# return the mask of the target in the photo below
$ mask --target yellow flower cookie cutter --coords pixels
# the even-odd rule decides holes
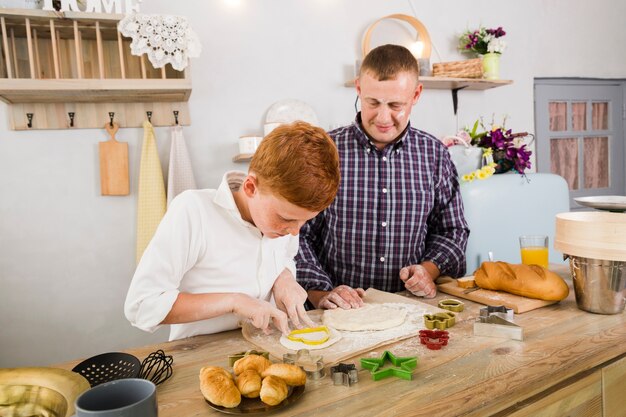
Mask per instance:
[[[330,336],[330,330],[325,326],[323,326],[310,328],[298,329],[291,331],[287,338],[288,339],[293,341],[302,343],[308,345],[319,345],[324,343],[329,340]],[[305,336],[309,335],[309,336],[313,333],[324,333],[324,335],[319,338],[308,338]]]

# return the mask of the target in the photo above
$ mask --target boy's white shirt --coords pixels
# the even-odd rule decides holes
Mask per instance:
[[[296,271],[294,259],[298,249],[298,236],[288,235],[274,239],[265,238],[256,227],[242,219],[234,200],[231,190],[238,190],[247,174],[242,172],[232,171],[226,173],[218,189],[190,190],[183,192],[173,200],[150,243],[144,253],[133,277],[125,302],[125,315],[132,325],[149,332],[155,331],[171,309],[180,292],[195,293],[243,293],[258,299],[271,301],[271,288],[279,274],[287,267],[296,277]],[[169,339],[173,340],[201,334],[213,333],[237,328],[241,318],[232,313],[214,318],[188,323],[171,325]]]

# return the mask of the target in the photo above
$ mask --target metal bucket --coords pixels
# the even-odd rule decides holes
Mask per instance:
[[[570,267],[574,285],[576,301],[579,308],[586,311],[602,314],[616,314],[623,311],[626,303],[626,262],[594,259],[574,256],[570,256]]]

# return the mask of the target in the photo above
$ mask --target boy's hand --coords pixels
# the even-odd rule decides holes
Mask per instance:
[[[290,270],[285,269],[276,280],[273,287],[273,293],[276,304],[278,308],[286,312],[289,318],[295,327],[316,327],[315,323],[310,319],[304,308],[304,304],[307,299],[307,292],[297,283]]]
[[[233,313],[250,320],[254,327],[261,329],[268,334],[271,320],[276,328],[286,335],[290,333],[287,315],[268,302],[254,298],[244,294],[240,294],[235,301],[233,309]]]

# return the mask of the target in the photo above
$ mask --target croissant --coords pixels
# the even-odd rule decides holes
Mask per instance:
[[[259,397],[261,386],[261,375],[255,370],[251,369],[247,369],[237,376],[236,385],[240,392],[244,397],[253,398]]]
[[[567,297],[569,293],[569,288],[563,279],[557,274],[537,265],[511,264],[504,262],[483,262],[480,267],[474,274],[475,284],[481,288],[493,290],[500,290],[526,297],[550,301],[559,301]]]
[[[271,406],[278,405],[287,397],[288,391],[287,383],[280,378],[271,375],[266,377],[262,381],[260,392],[260,397],[262,402]]]
[[[269,360],[263,356],[251,354],[237,360],[233,365],[233,368],[235,375],[239,375],[244,371],[248,369],[254,369],[257,373],[261,374],[272,364]]]
[[[274,376],[278,377],[285,381],[289,385],[294,386],[298,386],[306,384],[306,373],[299,366],[291,364],[279,363],[275,363],[268,367],[262,374],[263,377]]]
[[[200,370],[200,388],[203,395],[207,400],[214,404],[229,408],[237,407],[241,401],[241,395],[235,384],[232,375],[223,368],[210,366],[204,367]]]

